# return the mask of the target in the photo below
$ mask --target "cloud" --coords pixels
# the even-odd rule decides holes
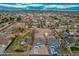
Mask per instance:
[[[20,8],[27,8],[28,10],[28,7],[39,7],[44,5],[40,4],[35,4],[27,3],[29,4],[25,3],[17,3],[15,4],[0,4],[0,6],[7,7]]]
[[[53,8],[57,8],[61,9],[74,7],[79,7],[79,5],[48,5],[47,7],[46,5],[44,9]]]
[[[0,6],[9,7],[20,8],[26,8],[27,6],[28,5],[18,4],[13,5],[9,4],[0,4]]]
[[[29,4],[28,7],[31,6],[32,7],[36,7],[43,6],[43,4]]]

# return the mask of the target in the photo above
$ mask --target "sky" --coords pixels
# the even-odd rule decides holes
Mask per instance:
[[[50,11],[48,10],[55,11],[79,11],[79,3],[0,3],[0,11],[22,11],[35,10],[45,10]]]

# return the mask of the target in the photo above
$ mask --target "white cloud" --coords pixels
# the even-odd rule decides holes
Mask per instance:
[[[11,4],[0,4],[0,6],[8,7],[21,8],[34,7],[44,6],[42,5],[44,4],[35,4],[27,3],[29,4],[25,3],[27,4],[23,3],[25,4],[21,3],[17,3],[13,5]]]
[[[13,5],[9,4],[0,4],[0,6],[9,7],[19,8],[23,8],[27,7],[27,5],[17,4]]]
[[[59,9],[68,8],[75,7],[79,7],[79,5],[48,5],[47,7],[46,5],[44,9],[53,8],[61,8]]]
[[[29,4],[28,7],[30,6],[35,7],[43,6],[43,4]]]

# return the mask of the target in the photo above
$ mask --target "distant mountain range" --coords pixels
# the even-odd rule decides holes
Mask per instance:
[[[29,11],[33,10],[42,11],[44,10],[49,11],[79,11],[79,3],[0,3],[0,11],[26,11],[31,10]]]

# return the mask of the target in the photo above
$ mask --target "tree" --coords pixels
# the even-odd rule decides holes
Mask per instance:
[[[21,20],[21,16],[18,16],[17,19],[17,21],[20,21]]]

